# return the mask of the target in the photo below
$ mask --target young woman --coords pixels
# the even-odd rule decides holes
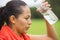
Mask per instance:
[[[56,32],[52,25],[51,25],[45,20],[46,21],[47,35],[33,35],[27,34],[27,30],[30,28],[31,22],[32,24],[30,17],[31,19],[31,14],[30,9],[26,4],[25,2],[21,1],[11,1],[7,3],[6,6],[5,6],[1,8],[0,9],[0,31],[1,29],[0,34],[0,40],[58,40],[58,37]],[[49,4],[47,2],[43,1],[43,5],[47,7],[49,7]],[[44,12],[42,11],[38,8],[39,13],[40,12]]]

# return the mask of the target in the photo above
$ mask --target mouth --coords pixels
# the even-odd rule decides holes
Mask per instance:
[[[26,27],[26,31],[27,30],[31,27],[27,26],[29,27]]]

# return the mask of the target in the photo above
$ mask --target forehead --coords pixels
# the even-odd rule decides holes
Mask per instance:
[[[31,15],[31,12],[29,7],[27,6],[21,6],[23,12],[22,13],[22,14]]]

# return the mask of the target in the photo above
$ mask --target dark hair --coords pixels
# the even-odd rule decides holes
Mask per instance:
[[[5,7],[0,8],[0,30],[3,25],[5,21],[8,25],[9,23],[9,18],[12,14],[13,15],[17,18],[20,13],[22,13],[22,9],[21,6],[25,6],[27,4],[25,2],[21,1],[11,1],[7,3]]]

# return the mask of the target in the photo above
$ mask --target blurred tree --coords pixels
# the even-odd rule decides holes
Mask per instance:
[[[42,18],[42,15],[38,12],[37,12],[35,7],[30,8],[31,10],[32,18]]]
[[[59,19],[60,17],[60,0],[47,0],[51,5],[52,9],[54,12],[58,17]],[[32,17],[33,18],[42,18],[42,15],[38,12],[37,12],[35,7],[31,7],[33,8],[29,8],[31,9]]]
[[[52,9],[54,12],[58,17],[59,18],[60,18],[60,14],[59,16],[60,12],[60,0],[47,0],[51,5]]]

